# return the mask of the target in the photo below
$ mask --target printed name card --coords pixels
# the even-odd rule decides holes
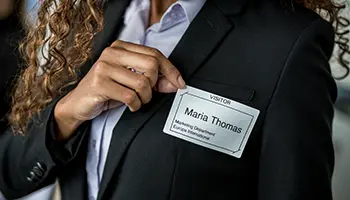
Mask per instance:
[[[188,86],[184,89],[178,90],[163,131],[168,134],[198,145],[218,151],[235,157],[240,158],[245,147],[247,141],[259,114],[259,110],[220,96]]]

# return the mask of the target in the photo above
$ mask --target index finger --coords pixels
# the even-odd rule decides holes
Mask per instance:
[[[155,57],[159,61],[160,65],[159,68],[159,72],[167,78],[172,84],[178,88],[185,88],[186,85],[180,73],[174,65],[158,50],[153,48],[140,45],[128,42],[126,42],[119,40],[117,40],[110,46],[113,47],[123,48],[129,51],[135,52],[148,55]]]

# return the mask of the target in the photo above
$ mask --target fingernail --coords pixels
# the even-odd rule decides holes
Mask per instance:
[[[182,88],[185,88],[186,84],[182,77],[183,76],[179,76],[178,78],[178,82],[182,90]]]

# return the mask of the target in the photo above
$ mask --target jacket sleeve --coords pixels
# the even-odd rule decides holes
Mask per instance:
[[[41,116],[34,118],[25,136],[21,135],[14,135],[10,127],[5,132],[0,134],[0,190],[7,199],[16,199],[22,197],[54,182],[61,169],[76,157],[85,137],[89,127],[88,123],[82,125],[73,135],[71,139],[64,143],[60,143],[54,138],[55,123],[53,115],[53,110],[57,100],[42,111]]]
[[[336,86],[330,71],[329,60],[332,53],[334,42],[334,33],[330,23],[320,19],[315,21],[304,30],[295,44],[291,52],[277,84],[266,115],[262,134],[262,144],[259,169],[259,200],[332,200],[331,181],[334,164],[334,155],[332,141],[332,122],[334,113],[333,104],[336,98]]]

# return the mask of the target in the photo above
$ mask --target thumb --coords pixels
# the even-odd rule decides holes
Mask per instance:
[[[171,83],[165,76],[159,76],[156,86],[157,91],[161,93],[172,93],[176,92],[178,88]]]

